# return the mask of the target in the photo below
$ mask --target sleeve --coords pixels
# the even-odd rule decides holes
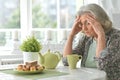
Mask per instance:
[[[96,58],[96,59],[98,63],[98,68],[102,70],[106,71],[107,75],[109,78],[112,77],[111,79],[113,80],[113,76],[114,78],[118,78],[118,77],[120,74],[120,37],[116,38],[117,37],[113,37],[110,42],[108,46],[107,44],[107,48],[102,51],[99,58]]]
[[[87,37],[83,34],[84,35],[80,35],[82,36],[78,38],[77,39],[73,45],[73,48],[72,52],[73,54],[77,54],[82,56],[84,52],[85,48],[85,43],[87,39]]]
[[[85,35],[82,35],[78,38],[77,39],[75,43],[73,41],[73,48],[72,53],[75,54],[82,55],[83,51],[84,53],[85,41]],[[68,66],[67,59],[66,57],[63,57],[62,60],[64,66]]]

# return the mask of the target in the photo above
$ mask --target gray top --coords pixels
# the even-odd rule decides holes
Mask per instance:
[[[94,57],[95,61],[97,61],[98,68],[105,71],[107,74],[108,80],[120,80],[120,31],[116,29],[113,29],[113,28],[108,32],[106,34],[106,48],[100,53],[100,57],[98,58]],[[82,59],[81,64],[82,67],[85,67],[85,63],[88,56],[89,47],[93,40],[93,38],[88,37],[84,35],[80,40],[79,38],[79,41],[78,45],[77,45],[73,48],[73,52],[71,53],[79,53],[77,54],[82,55]],[[65,58],[63,58],[63,61],[64,65],[67,65],[67,59]]]

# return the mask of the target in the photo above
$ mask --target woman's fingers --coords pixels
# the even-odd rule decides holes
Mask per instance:
[[[80,16],[77,16],[75,21],[75,25],[78,27],[81,27]]]
[[[88,21],[93,23],[97,20],[95,19],[91,16],[88,15],[86,16]]]
[[[79,21],[80,20],[80,16],[77,16],[76,19],[76,21]]]
[[[100,23],[96,20],[98,19],[94,18],[94,16],[89,14],[86,16],[87,21],[94,27],[94,26],[98,26],[99,25],[100,27]]]
[[[86,18],[93,28],[95,32],[99,35],[99,34],[104,33],[104,30],[102,26],[99,21],[92,16],[88,15],[87,14]]]

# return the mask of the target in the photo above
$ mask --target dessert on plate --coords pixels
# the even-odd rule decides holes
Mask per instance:
[[[40,65],[39,65],[37,61],[30,61],[32,62],[27,62],[24,64],[19,64],[16,69],[18,71],[40,71],[44,70],[44,66]]]

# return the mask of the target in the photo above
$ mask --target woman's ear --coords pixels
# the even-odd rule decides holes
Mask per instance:
[[[112,22],[107,20],[106,20],[104,24],[105,28],[104,26],[104,29],[107,30],[111,27],[109,26],[112,26]]]
[[[105,26],[107,26],[111,25],[111,22],[106,20],[105,22]]]

